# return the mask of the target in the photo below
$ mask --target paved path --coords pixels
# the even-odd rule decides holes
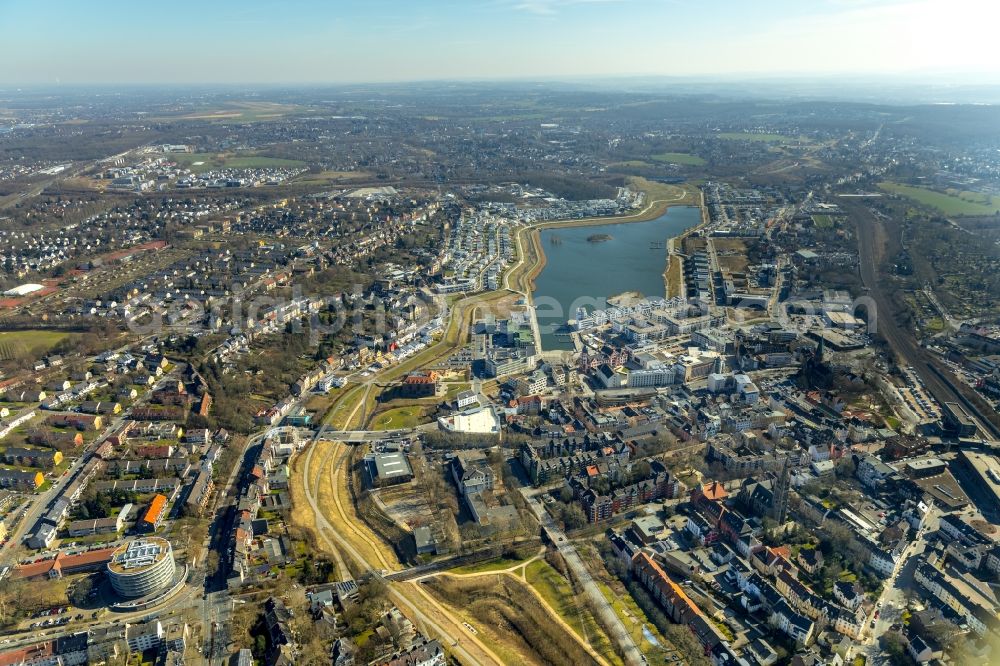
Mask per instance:
[[[428,595],[418,584],[404,583],[389,583],[388,597],[426,630],[435,634],[448,644],[448,648],[462,663],[471,665],[486,664],[503,664],[502,660],[477,638],[464,629],[460,621]],[[374,568],[351,542],[338,532],[323,514],[318,504],[314,488],[308,482],[305,486],[306,498],[315,517],[317,534],[329,550],[339,554],[337,559],[342,562],[342,558],[351,558],[364,569]],[[309,447],[303,464],[307,474],[316,446],[314,441]],[[350,517],[343,514],[340,520],[349,525]],[[336,487],[334,493],[336,499]]]
[[[536,560],[540,559],[540,555],[536,555],[528,560],[506,569],[498,571],[481,572],[465,574],[449,574],[459,577],[469,577],[484,576],[494,574],[509,576],[521,581],[547,611],[552,620],[559,624],[596,662],[602,666],[610,666],[608,661],[593,648],[586,638],[579,635],[576,630],[567,623],[538,590],[526,580],[526,566]],[[520,568],[519,574],[514,573]]]
[[[647,662],[621,620],[594,581],[573,545],[535,497],[526,494],[525,499],[543,527],[549,534],[573,575],[589,598],[601,625],[607,629],[612,640],[617,644],[626,666],[637,666]]]
[[[917,538],[909,544],[904,552],[903,559],[896,573],[888,579],[876,604],[881,614],[875,621],[875,626],[866,625],[862,632],[863,644],[861,651],[867,656],[869,665],[879,663],[879,640],[889,629],[892,624],[902,623],[902,613],[907,604],[906,599],[907,592],[915,588],[914,574],[917,565],[927,545],[927,537],[939,527],[940,510],[933,506],[925,522],[925,527],[918,534]]]

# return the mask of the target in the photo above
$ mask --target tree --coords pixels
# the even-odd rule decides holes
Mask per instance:
[[[566,530],[579,529],[587,524],[587,518],[581,507],[576,504],[565,505],[561,513],[561,519]]]
[[[652,469],[650,463],[644,460],[641,460],[633,465],[630,476],[632,482],[635,482],[648,479],[652,476]]]
[[[17,584],[12,582],[9,577],[0,582],[0,626],[6,626],[13,621],[13,616],[18,607],[15,602],[16,592],[15,588]]]
[[[215,576],[218,572],[220,567],[220,556],[216,550],[210,550],[207,555],[205,560],[206,566],[206,571],[208,576],[211,577]]]
[[[82,607],[89,601],[89,596],[94,588],[93,576],[86,576],[75,583],[70,590],[68,596],[69,601],[75,606]]]
[[[384,601],[387,597],[388,587],[385,581],[381,578],[373,576],[359,586],[359,597],[362,602],[370,600],[377,601]]]
[[[547,549],[544,558],[555,570],[565,577],[568,577],[568,567],[564,559],[557,549]]]
[[[626,581],[630,575],[629,567],[619,558],[613,557],[605,561],[608,570],[612,575],[621,580]]]
[[[902,666],[910,663],[902,637],[898,632],[890,631],[882,636],[882,642],[892,664]]]
[[[231,634],[234,640],[241,644],[245,643],[245,639],[249,637],[250,630],[258,618],[258,607],[252,604],[247,603],[237,605],[229,620],[231,630]]]
[[[306,556],[303,561],[300,579],[303,584],[308,584],[312,581],[315,571],[312,559],[313,558]]]
[[[712,663],[704,656],[704,648],[689,628],[684,625],[672,624],[668,624],[664,633],[664,635],[686,659],[687,663],[692,664],[708,664]]]
[[[835,465],[835,473],[838,479],[853,478],[857,469],[852,456],[848,455],[840,458]]]

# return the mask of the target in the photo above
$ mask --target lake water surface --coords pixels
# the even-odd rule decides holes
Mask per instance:
[[[572,342],[564,335],[556,335],[555,331],[568,319],[575,318],[575,307],[580,298],[602,300],[627,292],[638,292],[647,297],[663,297],[665,293],[663,274],[666,262],[665,242],[700,222],[702,216],[698,207],[671,207],[660,217],[644,222],[544,229],[540,233],[541,244],[547,260],[542,272],[536,279],[532,296],[537,308],[543,350],[572,349]],[[604,235],[611,238],[598,242],[587,241],[590,237]]]

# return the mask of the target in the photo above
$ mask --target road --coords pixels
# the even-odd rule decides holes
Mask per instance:
[[[248,438],[239,456],[239,461],[230,472],[224,485],[219,487],[210,510],[205,513],[214,518],[201,548],[206,555],[212,550],[218,553],[221,562],[214,577],[206,577],[203,598],[194,604],[199,614],[203,630],[209,631],[209,638],[204,641],[205,655],[210,665],[219,657],[225,662],[230,637],[223,635],[217,637],[216,626],[226,626],[226,621],[232,611],[233,599],[229,593],[226,581],[229,571],[228,552],[229,540],[240,496],[242,473],[246,471],[251,462],[248,454],[254,451],[272,431],[281,431],[283,428],[269,428]]]
[[[88,619],[72,622],[63,629],[55,628],[42,629],[46,639],[53,639],[92,629],[103,628],[130,623],[138,623],[155,617],[163,619],[190,607],[198,598],[201,593],[201,586],[189,584],[179,590],[163,604],[149,609],[132,612],[109,612],[102,621],[93,621]],[[16,647],[38,643],[39,639],[39,629],[9,634],[8,643],[3,646],[4,649],[11,649]]]
[[[785,261],[784,257],[779,257],[777,261],[775,271],[776,275],[774,284],[772,288],[767,307],[768,316],[773,320],[787,319],[787,313],[785,308],[778,308],[779,299],[784,283],[784,274],[783,269],[785,265]]]
[[[939,313],[950,331],[954,332],[958,330],[961,324],[960,320],[956,320],[940,302],[930,285],[925,285],[923,292],[931,303]]]
[[[206,581],[200,571],[189,575],[188,584],[162,604],[149,609],[127,613],[112,613],[100,621],[83,620],[70,624],[63,632],[50,634],[56,636],[91,628],[144,620],[154,616],[162,617],[189,609],[199,612],[204,627],[223,626],[232,610],[232,601],[225,585],[225,568],[221,568],[221,572],[215,580]],[[88,446],[80,457],[68,468],[67,473],[54,480],[53,486],[43,494],[31,498],[25,514],[12,534],[9,542],[0,552],[0,564],[11,564],[17,550],[16,546],[26,533],[30,532],[51,503],[73,479],[85,463],[93,456],[93,452],[127,416],[126,412],[113,419],[97,438]],[[220,485],[213,505],[207,513],[214,518],[203,546],[205,554],[212,548],[225,557],[229,525],[232,515],[232,508],[238,496],[234,489],[243,465],[237,465],[230,471],[225,483]],[[6,646],[12,647],[37,641],[37,631],[14,636]],[[282,430],[270,428],[249,438],[241,454],[241,459],[272,430]],[[204,582],[208,582],[209,592],[203,595],[205,589]],[[224,650],[225,643],[215,646]],[[116,350],[122,352],[130,344]]]
[[[49,506],[59,495],[61,491],[76,475],[84,464],[92,457],[93,453],[108,436],[117,429],[126,416],[126,412],[111,419],[99,436],[86,446],[77,459],[67,468],[66,473],[53,481],[52,487],[40,495],[28,497],[30,504],[15,530],[10,535],[8,541],[0,550],[0,567],[12,564],[12,559],[17,551],[17,547],[34,526]],[[110,351],[120,354],[131,347],[142,344],[147,338],[142,338],[137,341],[128,343]],[[25,407],[19,411],[18,415],[33,411],[42,414],[41,403]],[[88,365],[96,362],[97,356],[87,358]],[[136,404],[142,404],[148,397],[148,396]]]
[[[418,624],[445,641],[451,651],[465,664],[503,664],[502,660],[478,639],[463,627],[460,620],[456,618],[433,599],[416,584],[389,582],[388,593],[390,599]],[[385,561],[371,563],[361,554],[350,540],[346,538],[331,524],[318,505],[316,489],[311,483],[306,483],[304,488],[306,498],[314,515],[318,534],[329,550],[339,554],[337,559],[351,559],[361,571],[375,570],[373,566],[388,568]],[[313,441],[305,453],[304,468],[308,470],[317,447]],[[338,504],[338,511],[342,514],[339,518],[342,524],[349,525],[353,518],[344,514]]]
[[[408,577],[413,569],[386,574],[391,599],[418,621],[447,640],[453,653],[468,664],[502,663],[499,657],[464,628],[462,622],[416,584],[394,582]],[[348,538],[334,527],[320,509],[317,499],[318,480],[308,479],[308,472],[319,440],[363,442],[384,437],[386,433],[371,433],[367,431],[332,430],[324,426],[319,430],[305,453],[303,464],[306,474],[304,485],[305,496],[315,518],[318,535],[336,557],[340,570],[347,569],[345,559],[351,560],[363,570],[374,570],[374,566],[392,568],[378,553],[378,546],[373,547],[379,562],[369,562]],[[641,664],[645,661],[628,632],[586,570],[575,549],[563,536],[557,545],[596,607],[603,610],[604,625],[611,628],[612,639],[621,646],[627,664]],[[443,338],[409,362],[379,373],[364,383],[365,391],[344,422],[348,428],[364,405],[376,379],[390,379],[419,358],[425,365],[452,351],[458,342],[449,342],[449,332],[456,323],[463,325],[477,303],[484,299],[483,293],[460,299],[452,307]],[[517,234],[518,262],[503,274],[501,291],[490,293],[513,292],[530,299],[530,293],[510,287],[510,276],[525,265],[524,235],[542,226],[559,226],[548,223],[519,229]],[[355,518],[346,513],[335,491],[334,496],[340,523],[363,540],[370,541],[353,526]],[[639,218],[663,201],[653,201],[642,211],[622,218],[608,219],[601,222]],[[557,529],[549,516],[535,500],[529,498],[529,503],[540,512],[553,528]],[[337,472],[342,459],[334,463],[334,488],[338,485]],[[566,221],[576,225],[582,221]],[[456,338],[462,340],[461,331]]]
[[[17,549],[23,539],[34,527],[39,519],[47,510],[52,502],[60,495],[63,489],[79,472],[82,467],[90,458],[92,454],[88,452],[81,456],[67,469],[67,473],[56,479],[47,491],[31,499],[31,503],[22,517],[16,529],[11,533],[8,541],[0,552],[0,567],[12,565],[17,554]]]
[[[525,498],[529,506],[538,519],[540,524],[550,537],[577,581],[588,596],[592,606],[600,616],[601,625],[607,629],[611,638],[617,644],[626,666],[638,666],[646,661],[630,634],[601,591],[594,581],[573,545],[533,494],[524,493]]]
[[[884,338],[897,357],[899,365],[908,365],[912,367],[930,393],[942,406],[947,402],[956,402],[968,407],[968,401],[929,367],[935,362],[917,343],[912,333],[899,326],[894,319],[896,305],[884,289],[884,281],[880,280],[879,267],[881,263],[879,233],[881,228],[880,223],[863,203],[843,204],[857,222],[860,269],[862,280],[876,306],[876,313],[869,313],[869,317],[876,316],[877,333]],[[971,415],[980,423],[980,429],[985,432],[992,432],[993,437],[1000,437],[1000,433],[977,412]],[[948,371],[939,368],[943,373]]]
[[[26,190],[0,198],[0,210],[24,203],[29,199],[39,196],[46,188],[64,179],[77,176],[84,171],[98,163],[97,162],[87,162],[65,172],[44,180],[31,184]]]
[[[716,282],[716,276],[722,273],[714,238],[710,235],[705,238],[710,263],[709,272],[711,277],[709,283],[712,296],[711,304],[709,309],[711,313],[716,314],[719,310],[720,294],[717,293]]]
[[[74,622],[61,631],[51,630],[46,633],[47,637],[53,638],[93,628],[110,626],[127,622],[140,622],[153,617],[163,618],[192,608],[199,612],[203,627],[210,628],[216,623],[223,626],[232,611],[232,600],[224,584],[224,575],[221,576],[222,586],[215,585],[213,590],[204,595],[203,576],[198,572],[189,575],[188,584],[163,603],[155,607],[135,612],[111,613],[99,621],[83,620]],[[60,478],[60,483],[34,502],[32,511],[25,516],[32,521],[23,520],[22,524],[32,525],[61,487],[72,478],[72,474]],[[220,487],[215,500],[215,508],[224,505],[228,508],[236,497],[233,491],[241,465],[232,469],[225,485]],[[206,553],[214,541],[227,536],[225,520],[220,517],[213,525],[203,545]],[[36,630],[15,635],[5,647],[9,648],[34,643],[39,639]],[[259,443],[267,433],[263,432],[249,438],[243,452],[244,457],[254,444]],[[216,543],[215,548],[220,550],[220,557],[226,552]],[[4,556],[9,556],[13,549],[4,550]],[[85,458],[81,457],[76,463],[82,465]],[[226,644],[216,646],[224,651]]]
[[[527,583],[524,573],[526,565],[541,558],[545,550],[544,547],[540,547],[539,553],[525,561],[517,563],[505,569],[450,575],[460,578],[474,578],[507,576],[522,582],[526,588],[546,610],[552,620],[556,623],[570,636],[576,641],[580,648],[587,652],[599,666],[609,666],[607,659],[596,651],[574,628],[570,626],[535,587]],[[423,575],[422,579],[432,577],[441,572],[436,572]]]
[[[876,603],[879,614],[873,629],[868,623],[862,632],[862,644],[861,651],[865,654],[868,664],[879,664],[880,655],[878,639],[888,631],[891,625],[902,622],[901,614],[906,607],[906,592],[915,588],[913,577],[919,557],[926,548],[926,536],[937,530],[941,511],[933,506],[923,528],[918,534],[916,539],[908,545],[901,563],[896,573],[886,581],[881,594]]]

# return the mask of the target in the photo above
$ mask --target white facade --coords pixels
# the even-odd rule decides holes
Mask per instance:
[[[151,622],[139,625],[126,625],[126,641],[129,647],[130,652],[143,652],[158,648],[162,639],[164,632],[162,625],[157,619]]]
[[[500,423],[496,413],[492,407],[479,407],[456,413],[452,416],[442,417],[438,419],[439,426],[446,431],[469,433],[498,433],[500,428]]]
[[[461,410],[479,403],[478,396],[474,391],[463,391],[457,395],[457,407]]]
[[[674,375],[673,368],[669,367],[664,364],[657,364],[646,369],[634,370],[628,373],[627,387],[634,388],[653,387],[670,385],[674,383]]]

